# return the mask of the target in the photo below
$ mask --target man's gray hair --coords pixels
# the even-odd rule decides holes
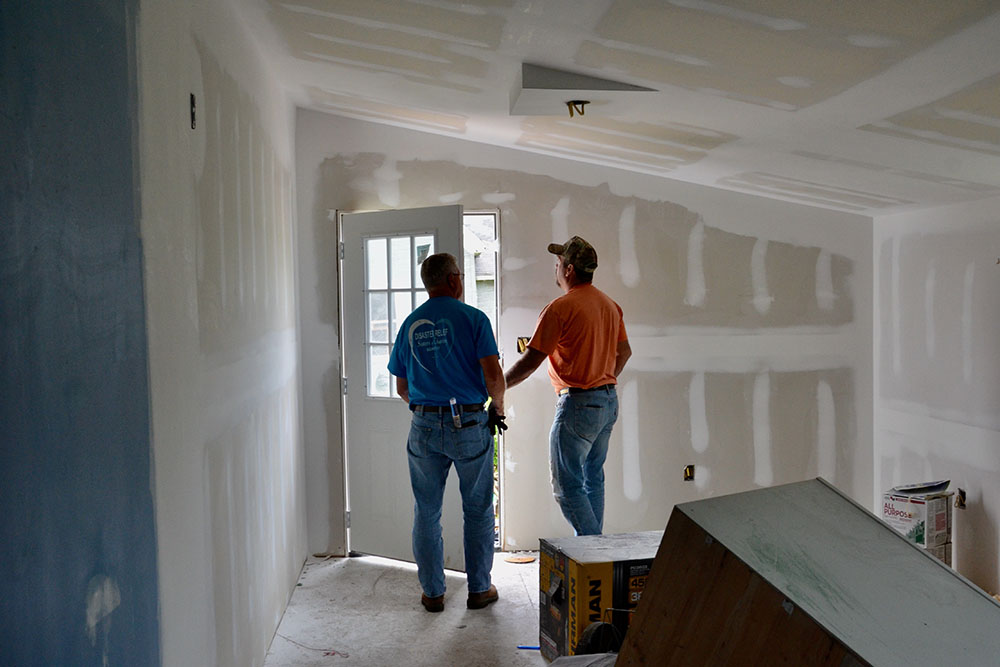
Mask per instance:
[[[421,265],[420,274],[424,287],[428,290],[444,285],[449,275],[459,272],[457,261],[455,257],[448,253],[438,253],[428,256]]]

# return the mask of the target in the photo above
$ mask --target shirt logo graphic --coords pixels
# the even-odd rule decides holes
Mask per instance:
[[[452,351],[453,328],[449,320],[443,319],[435,323],[427,319],[418,319],[411,324],[407,333],[411,354],[418,365],[428,373],[433,375],[434,371],[423,362],[420,357],[437,367],[439,361],[449,356]]]

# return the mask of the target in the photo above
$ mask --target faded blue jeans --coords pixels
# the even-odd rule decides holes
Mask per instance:
[[[550,469],[553,494],[564,516],[573,527],[577,535],[601,534],[603,529],[604,499],[604,465],[612,429],[618,418],[618,399],[615,385],[604,388],[563,394],[558,399],[555,416],[550,433]]]
[[[464,533],[463,546],[469,593],[482,593],[490,588],[494,549],[493,470],[494,441],[486,427],[487,411],[483,411],[462,414],[462,422],[468,425],[456,430],[450,414],[413,413],[407,445],[411,485],[415,500],[412,546],[420,583],[426,597],[438,597],[445,593],[443,545],[441,525],[442,501],[450,466],[454,464],[458,475],[462,500]]]

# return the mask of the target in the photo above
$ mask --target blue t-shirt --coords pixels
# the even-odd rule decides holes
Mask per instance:
[[[484,313],[451,297],[442,296],[429,299],[410,314],[403,323],[397,335],[390,357],[388,369],[392,375],[407,379],[411,404],[446,406],[453,396],[459,405],[483,403],[489,397],[479,359],[498,354],[496,342],[488,319]]]

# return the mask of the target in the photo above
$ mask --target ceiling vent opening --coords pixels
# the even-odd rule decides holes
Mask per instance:
[[[515,116],[549,116],[562,115],[567,107],[571,117],[584,114],[585,106],[589,105],[586,111],[600,111],[601,107],[613,108],[614,103],[641,93],[657,91],[647,87],[525,63],[522,65],[520,81],[512,93],[510,115]]]

